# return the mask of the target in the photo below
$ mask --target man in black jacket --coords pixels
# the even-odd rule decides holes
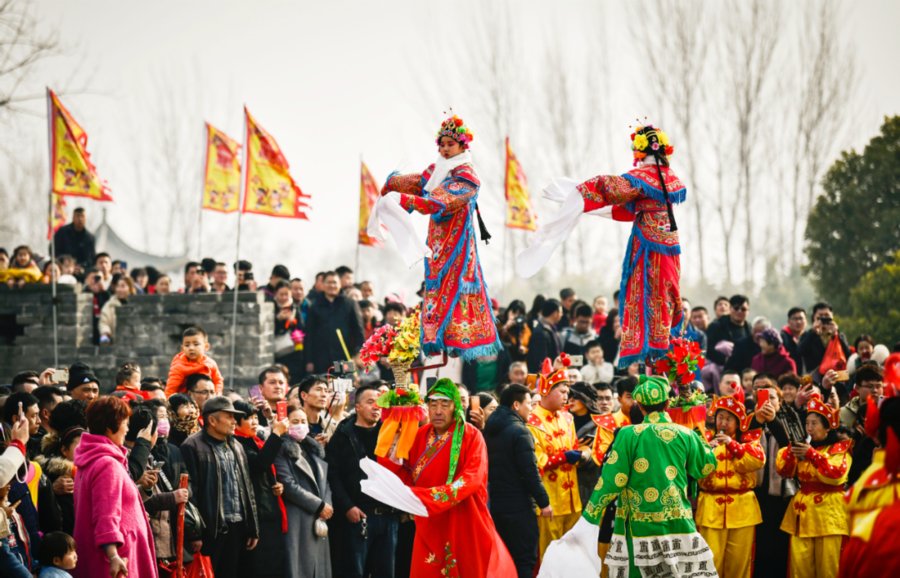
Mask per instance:
[[[556,325],[562,318],[562,306],[558,300],[548,299],[542,305],[540,315],[534,326],[531,338],[529,342],[526,361],[530,373],[539,373],[544,359],[556,360],[562,350],[562,344],[556,329]]]
[[[307,357],[307,373],[325,373],[334,361],[346,359],[343,347],[337,333],[339,329],[350,355],[355,357],[363,343],[364,335],[361,314],[355,301],[340,295],[340,286],[337,274],[329,271],[324,277],[322,295],[311,303],[307,314],[306,327],[305,350]]]
[[[215,576],[221,578],[237,578],[240,574],[242,552],[255,549],[259,538],[256,504],[246,456],[240,444],[233,440],[237,416],[244,415],[233,407],[232,402],[223,396],[209,398],[203,408],[204,429],[188,437],[180,447],[190,476],[191,498],[201,513],[206,525],[203,535],[202,553],[211,557]]]
[[[77,273],[81,274],[85,270],[94,265],[95,255],[95,238],[86,228],[86,214],[83,208],[79,207],[74,210],[71,223],[63,226],[54,234],[55,252],[57,256],[69,255],[74,258],[78,266]]]
[[[725,365],[727,356],[716,350],[716,346],[722,341],[728,341],[734,344],[741,339],[750,336],[751,332],[750,327],[746,320],[749,313],[749,299],[743,295],[735,295],[730,298],[730,312],[718,318],[709,325],[707,332],[707,359],[721,366]]]
[[[333,566],[336,575],[358,578],[369,576],[373,578],[393,578],[399,521],[399,512],[361,493],[360,482],[363,476],[359,463],[362,458],[376,459],[374,452],[381,425],[381,408],[375,403],[380,394],[376,382],[359,386],[355,395],[355,415],[341,422],[336,429],[328,445],[326,459],[329,465],[328,478],[332,491],[335,513],[334,520],[343,526],[346,548],[342,548],[337,564]]]
[[[489,418],[483,432],[488,451],[488,487],[491,516],[515,563],[519,578],[531,578],[537,561],[539,534],[534,508],[536,502],[542,516],[552,516],[549,497],[542,483],[536,460],[533,438],[526,425],[532,409],[531,392],[523,385],[511,384],[501,393],[499,406]]]

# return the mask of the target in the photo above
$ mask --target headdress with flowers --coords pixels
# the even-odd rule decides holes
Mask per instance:
[[[670,145],[668,137],[666,133],[650,124],[645,125],[639,126],[630,134],[635,167],[640,160],[642,160],[651,154],[658,157],[663,156],[667,157],[673,154],[674,148]]]
[[[678,230],[672,207],[672,203],[668,196],[665,180],[661,164],[668,166],[667,157],[674,153],[674,149],[670,144],[667,134],[650,124],[645,124],[637,127],[631,134],[632,148],[634,159],[633,164],[636,165],[650,154],[655,158],[658,176],[665,200],[670,229],[673,232]]]
[[[474,133],[466,126],[461,118],[455,114],[443,121],[437,134],[436,140],[436,144],[440,144],[441,138],[445,136],[451,138],[459,143],[463,149],[467,149],[474,138]]]

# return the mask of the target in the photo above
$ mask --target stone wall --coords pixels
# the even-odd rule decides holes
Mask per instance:
[[[60,285],[58,289],[58,319],[59,367],[67,367],[77,360],[89,364],[101,380],[103,390],[112,389],[116,369],[125,361],[135,361],[141,365],[144,376],[166,377],[171,359],[180,349],[182,331],[190,325],[201,325],[209,335],[211,357],[217,361],[227,387],[231,373],[231,325],[233,317],[233,294],[160,295],[136,295],[117,310],[116,336],[112,344],[100,346],[92,345],[92,300],[90,294],[76,293],[73,287]],[[54,365],[51,287],[34,285],[17,290],[0,287],[0,384],[8,383],[17,372],[28,369],[39,371]],[[259,293],[244,292],[238,295],[235,365],[235,386],[254,385],[260,367],[273,362],[273,309]]]

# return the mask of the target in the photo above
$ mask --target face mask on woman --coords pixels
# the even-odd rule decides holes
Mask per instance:
[[[168,437],[170,430],[170,421],[166,418],[162,418],[158,420],[157,427],[157,432],[160,437]]]
[[[309,426],[305,422],[300,424],[289,425],[288,433],[293,440],[300,442],[308,435],[309,431]]]
[[[195,414],[192,413],[186,416],[178,416],[175,420],[175,429],[182,433],[189,435],[199,430],[199,425]]]

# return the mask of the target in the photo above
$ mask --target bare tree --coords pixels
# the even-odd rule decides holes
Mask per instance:
[[[794,269],[802,258],[800,243],[805,227],[805,217],[813,206],[826,165],[830,160],[851,117],[848,105],[853,99],[856,85],[856,74],[853,56],[841,42],[838,24],[840,15],[837,3],[832,0],[824,0],[818,3],[803,3],[798,6],[802,13],[797,20],[807,23],[799,35],[798,61],[796,65],[799,95],[789,101],[794,119],[796,136],[794,140],[793,161],[791,169],[789,267]]]
[[[17,0],[0,0],[0,110],[19,111],[19,104],[25,101],[39,100],[45,96],[43,91],[29,92],[28,80],[35,69],[44,59],[57,54],[59,48],[58,34],[54,31],[43,33],[38,30],[38,23],[26,1]]]
[[[649,64],[650,72],[644,78],[650,88],[646,94],[654,99],[654,106],[665,102],[669,134],[676,134],[680,143],[677,153],[684,163],[690,185],[689,202],[693,209],[693,222],[696,239],[688,245],[697,255],[700,281],[706,282],[704,247],[704,233],[708,225],[703,218],[706,190],[700,170],[700,157],[703,151],[700,119],[704,116],[707,102],[703,80],[713,53],[711,44],[715,41],[715,27],[709,4],[700,0],[666,0],[654,3],[654,10],[646,10],[644,5],[631,4],[632,36],[647,39],[639,44],[641,56]],[[646,31],[666,31],[659,34]]]
[[[0,219],[0,239],[5,239],[18,244],[29,244],[36,252],[44,254],[49,215],[48,182],[46,153],[39,146],[19,151],[13,156],[7,155],[0,160],[4,166],[0,180],[0,214],[7,215],[6,219]]]
[[[716,139],[734,147],[736,154],[733,165],[737,174],[736,192],[738,197],[733,204],[731,226],[735,225],[737,207],[742,208],[744,227],[744,264],[747,280],[752,282],[756,258],[752,234],[754,200],[763,197],[755,187],[759,160],[754,154],[762,144],[765,115],[771,110],[774,58],[780,37],[782,8],[779,2],[771,0],[732,0],[724,6],[724,12],[719,18],[724,31],[721,37],[723,56],[722,64],[726,91],[725,105],[730,113],[733,131],[732,140]],[[721,199],[722,204],[732,204],[725,199]],[[720,190],[720,196],[727,193]]]

